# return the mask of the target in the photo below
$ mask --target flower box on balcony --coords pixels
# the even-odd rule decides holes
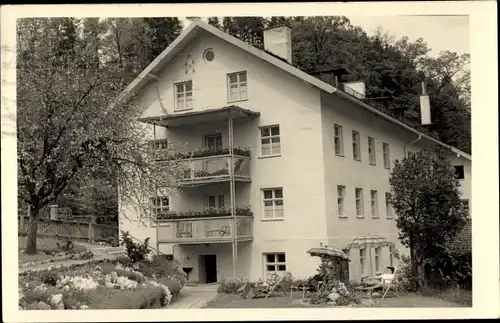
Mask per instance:
[[[171,156],[158,156],[158,160],[184,159],[196,158],[205,157],[226,155],[230,155],[230,151],[229,147],[220,147],[218,148],[200,148],[192,151],[186,152],[176,152]],[[233,148],[234,155],[246,157],[250,157],[250,149],[237,147],[239,148]]]
[[[199,218],[224,217],[231,216],[231,210],[228,208],[215,208],[213,209],[207,209],[203,211],[194,211],[192,210],[184,212],[179,212],[171,211],[157,215],[159,220],[176,219]],[[252,216],[253,214],[250,207],[236,207],[236,215],[241,216]]]

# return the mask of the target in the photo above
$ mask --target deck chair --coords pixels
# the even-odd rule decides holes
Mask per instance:
[[[390,279],[385,279],[383,283],[384,287],[384,290],[382,298],[383,300],[391,288],[392,289],[391,293],[396,296],[398,296],[397,286],[394,282],[396,275],[398,271],[398,267],[396,267]]]
[[[385,298],[390,289],[396,290],[396,292],[391,292],[397,296],[397,291],[396,286],[394,283],[395,276],[397,272],[397,268],[395,268],[394,272],[390,276],[390,277],[382,280],[382,278],[380,277],[370,277],[368,278],[375,279],[380,279],[380,280],[382,284],[380,285],[365,287],[360,287],[354,288],[357,290],[368,291],[371,298],[371,293],[372,293],[377,290],[381,290],[382,294],[382,299]]]

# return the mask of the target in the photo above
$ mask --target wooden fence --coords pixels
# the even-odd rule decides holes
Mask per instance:
[[[40,237],[58,239],[70,239],[75,241],[92,243],[94,242],[105,241],[111,238],[118,239],[118,226],[114,226],[94,223],[90,221],[60,220],[40,218],[38,221],[38,236]],[[20,233],[27,233],[29,221],[29,216],[22,216],[18,216],[18,229]]]

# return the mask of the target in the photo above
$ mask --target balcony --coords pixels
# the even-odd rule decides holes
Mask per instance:
[[[159,225],[158,230],[158,243],[165,243],[193,244],[208,243],[229,243],[233,241],[234,234],[232,224],[232,216],[222,214],[221,216],[208,217],[200,216],[196,216],[189,218],[177,218],[163,219],[158,221]],[[253,239],[253,216],[249,215],[236,215],[236,237],[237,241],[249,241]]]
[[[231,157],[229,148],[218,147],[220,148],[203,149],[199,149],[189,152],[179,152],[170,156],[162,157],[161,152],[156,159],[160,162],[168,162],[170,158],[180,160],[180,166],[181,170],[180,174],[179,183],[182,186],[186,186],[198,184],[203,184],[228,181],[232,178],[230,171]],[[249,149],[233,148],[233,169],[235,181],[250,181],[250,163],[251,159]]]

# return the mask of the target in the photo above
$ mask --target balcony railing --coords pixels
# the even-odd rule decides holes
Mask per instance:
[[[211,243],[233,242],[233,236],[232,217],[215,217],[213,218],[203,218],[177,219],[163,220],[159,221],[158,234],[158,241],[161,243],[183,243],[187,244],[206,243]],[[253,240],[253,216],[236,216],[236,238],[238,241]]]
[[[224,156],[214,156],[194,158],[187,160],[181,162],[184,170],[181,174],[180,182],[189,184],[190,182],[205,181],[225,181],[230,179],[230,174],[231,156],[226,155]],[[233,156],[233,166],[234,176],[236,180],[250,180],[250,157]]]

